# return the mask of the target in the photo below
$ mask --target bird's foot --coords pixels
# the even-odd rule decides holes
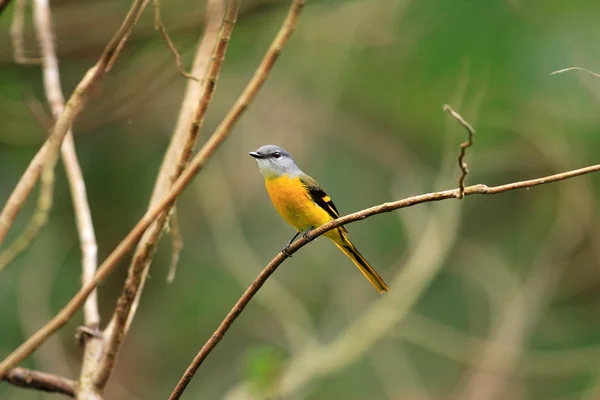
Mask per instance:
[[[302,234],[303,238],[309,242],[309,243],[313,241],[315,239],[313,238],[309,238],[308,235],[312,232],[313,228],[309,228]]]
[[[292,257],[292,255],[289,251],[290,243],[287,243],[281,251],[282,254],[287,257]]]

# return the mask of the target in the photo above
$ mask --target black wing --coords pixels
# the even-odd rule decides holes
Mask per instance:
[[[336,219],[339,217],[339,213],[332,200],[314,179],[304,174],[300,179],[307,189],[308,193],[311,198],[315,203],[326,211],[332,218]],[[347,232],[346,228],[342,226],[341,229],[345,232]]]

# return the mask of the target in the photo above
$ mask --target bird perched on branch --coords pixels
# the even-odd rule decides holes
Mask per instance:
[[[297,165],[291,154],[281,147],[273,145],[266,145],[248,154],[256,159],[260,170],[265,180],[267,191],[274,206],[283,219],[295,228],[297,232],[287,244],[282,251],[286,255],[289,246],[300,233],[305,237],[312,230],[339,217],[338,211],[330,198],[315,180],[303,172]],[[323,235],[333,241],[338,248],[351,259],[363,274],[380,293],[388,291],[388,287],[383,280],[360,253],[347,237],[347,229],[342,226],[329,231]]]

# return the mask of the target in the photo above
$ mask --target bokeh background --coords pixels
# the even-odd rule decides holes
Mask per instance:
[[[291,40],[262,91],[224,145],[179,199],[178,210],[185,245],[173,284],[165,283],[171,252],[170,239],[163,237],[139,310],[106,393],[106,399],[165,399],[197,351],[266,263],[277,254],[293,232],[273,211],[254,161],[246,153],[266,143],[280,144],[294,154],[301,167],[324,186],[342,214],[415,194],[457,187],[457,146],[466,139],[464,130],[440,108],[449,103],[477,129],[475,145],[468,151],[469,183],[501,184],[596,164],[600,146],[600,80],[577,72],[550,76],[551,72],[574,64],[600,72],[600,2],[592,0],[309,0]],[[352,240],[391,286],[391,293],[379,296],[344,255],[323,238],[305,247],[277,270],[204,364],[183,397],[191,399],[586,399],[600,399],[600,176],[590,175],[558,183],[515,192],[432,203],[377,216],[348,226]],[[116,64],[74,126],[76,147],[85,177],[99,245],[99,260],[103,260],[143,214],[175,122],[186,81],[179,75],[148,9]],[[67,182],[59,164],[51,220],[25,254],[0,275],[0,356],[4,357],[59,310],[80,287],[80,254]],[[40,67],[14,64],[8,31],[13,12],[11,7],[0,17],[0,203],[5,201],[46,134],[25,104],[28,97],[45,102]],[[287,11],[289,0],[245,0],[199,143],[208,137],[252,75]],[[129,1],[51,1],[63,87],[68,95],[94,61],[125,15]],[[81,354],[73,339],[74,330],[82,322],[80,314],[25,362],[26,366],[77,378]],[[203,27],[204,2],[176,0],[162,2],[163,19],[188,66]],[[102,319],[108,321],[126,273],[127,259],[99,290]],[[41,394],[0,384],[1,399],[54,399],[60,396]],[[7,244],[23,229],[36,204],[32,195],[12,229]],[[25,48],[31,57],[38,53],[28,8]]]

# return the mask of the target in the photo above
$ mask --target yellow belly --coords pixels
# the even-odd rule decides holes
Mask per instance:
[[[283,219],[299,231],[303,232],[310,228],[316,228],[334,219],[329,214],[312,200],[306,189],[298,177],[292,178],[286,175],[271,179],[265,180],[267,190],[274,206]]]

